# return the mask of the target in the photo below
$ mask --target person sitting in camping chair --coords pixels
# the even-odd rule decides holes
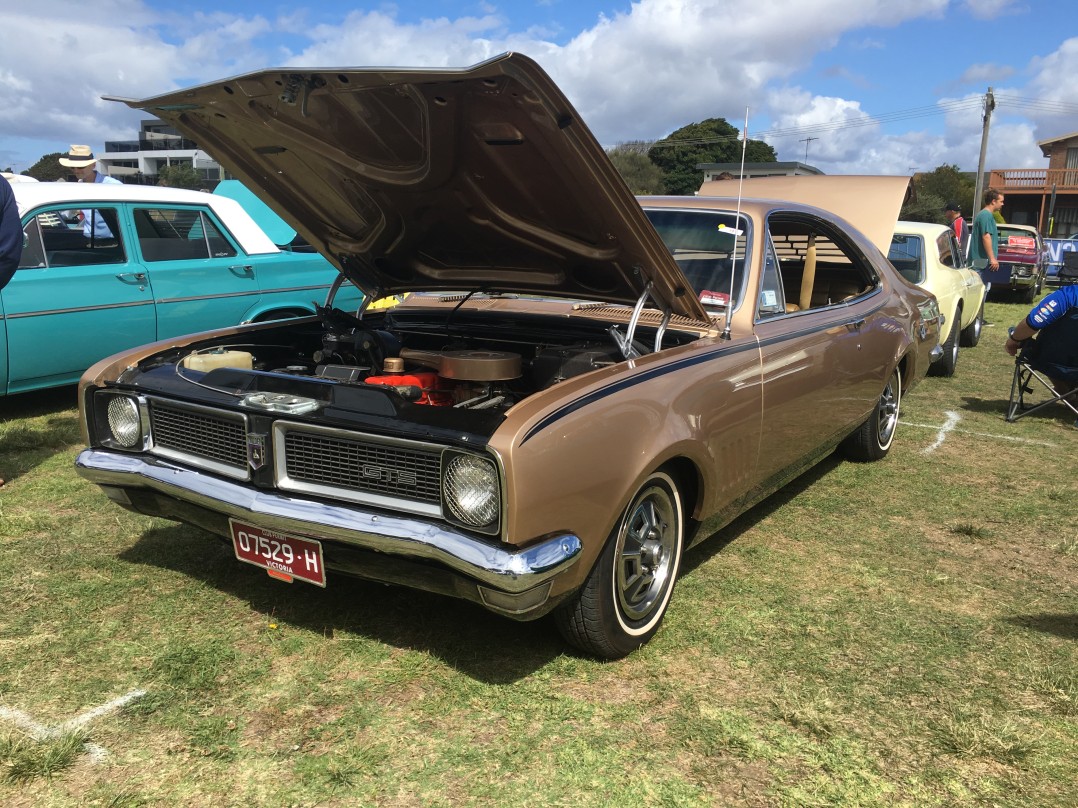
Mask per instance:
[[[1074,402],[1078,397],[1078,286],[1063,286],[1048,295],[1030,311],[1026,317],[1010,330],[1005,346],[1008,353],[1017,357],[1015,372],[1006,421],[1012,421],[1055,401],[1062,402],[1078,415],[1078,409]],[[1031,391],[1030,383],[1034,378],[1047,388],[1053,398],[1029,408],[1023,400],[1024,393]]]

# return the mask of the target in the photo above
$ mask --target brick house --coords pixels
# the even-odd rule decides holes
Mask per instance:
[[[1043,154],[1049,161],[1047,168],[1033,169],[994,169],[990,171],[989,186],[1003,191],[1006,196],[1004,215],[1008,223],[1034,225],[1043,235],[1062,238],[1078,233],[1078,132],[1038,141]]]

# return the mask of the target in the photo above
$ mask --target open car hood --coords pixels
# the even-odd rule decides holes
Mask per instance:
[[[909,187],[910,178],[902,176],[814,175],[810,176],[778,176],[747,179],[742,182],[736,179],[705,181],[699,192],[701,196],[737,196],[740,184],[743,197],[780,200],[815,206],[841,217],[861,232],[886,255]]]
[[[507,54],[467,69],[271,69],[139,101],[116,99],[161,118],[198,143],[251,189],[370,296],[410,291],[466,291],[513,292],[633,304],[651,283],[654,301],[671,312],[707,322],[707,314],[612,163],[561,91],[535,62],[519,54]]]

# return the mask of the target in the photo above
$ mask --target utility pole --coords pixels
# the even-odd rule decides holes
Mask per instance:
[[[807,165],[808,159],[808,154],[809,142],[819,139],[818,137],[805,137],[807,138],[800,139],[799,142],[805,142],[805,162]]]
[[[984,107],[982,137],[975,186],[975,195],[972,210],[974,216],[983,207],[984,181],[986,154],[988,142],[991,114],[995,107],[993,89],[989,86],[984,101]]]

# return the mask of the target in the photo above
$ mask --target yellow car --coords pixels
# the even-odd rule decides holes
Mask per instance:
[[[899,220],[888,253],[889,260],[906,280],[931,292],[936,296],[944,322],[941,327],[940,342],[944,355],[930,366],[929,374],[949,377],[954,374],[958,359],[959,346],[973,347],[979,342],[983,321],[983,311],[986,289],[979,275],[967,265],[952,229],[945,225]]]

